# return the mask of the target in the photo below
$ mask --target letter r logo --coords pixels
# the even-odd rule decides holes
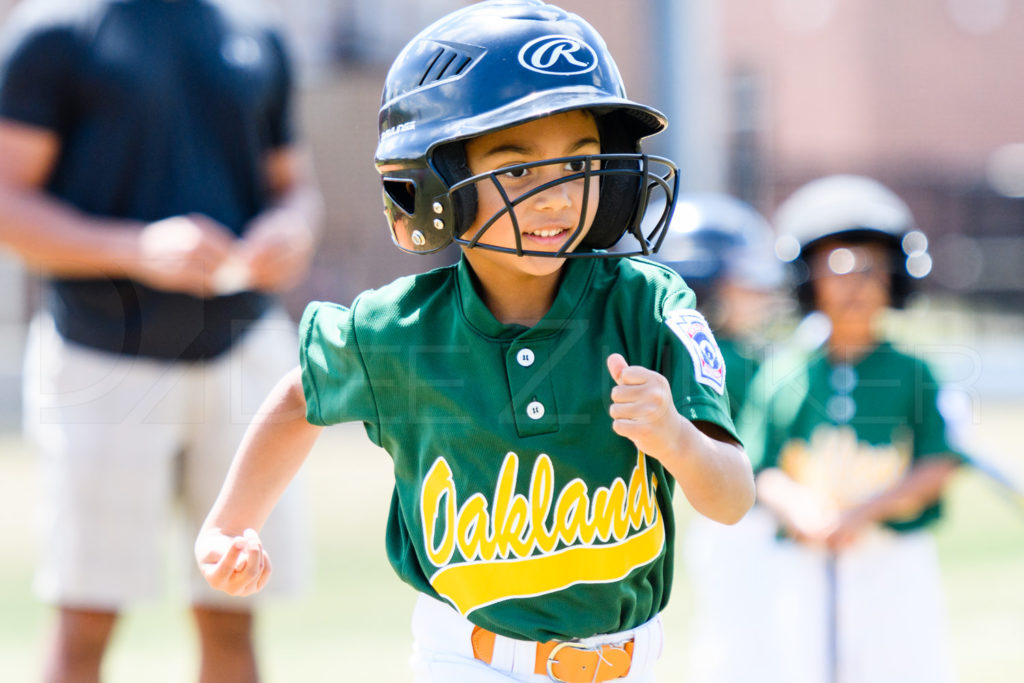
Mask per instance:
[[[597,66],[597,55],[589,45],[573,37],[564,35],[548,35],[529,41],[520,51],[518,57],[520,64],[526,68],[542,74],[567,76],[582,74],[594,70]]]

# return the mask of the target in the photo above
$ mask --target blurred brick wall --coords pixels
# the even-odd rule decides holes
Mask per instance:
[[[724,38],[729,67],[748,66],[764,77],[768,99],[765,114],[771,129],[769,144],[776,165],[783,168],[806,166],[931,166],[962,174],[980,174],[991,151],[1006,142],[1024,139],[1019,122],[1024,118],[1024,84],[1015,67],[1024,60],[1024,5],[993,0],[810,0],[806,2],[723,0]],[[968,14],[957,22],[956,5],[979,16],[972,29]],[[999,5],[1007,8],[1003,20],[995,23]],[[981,26],[988,6],[992,25]],[[799,5],[800,11],[781,9]]]
[[[962,293],[1000,296],[1005,292],[1024,305],[1024,281],[1005,257],[1007,251],[1024,258],[1024,201],[996,194],[985,176],[992,154],[1007,144],[1024,142],[1024,82],[1016,71],[1024,56],[1024,5],[1003,0],[771,0],[721,0],[726,73],[744,72],[757,83],[755,148],[760,184],[757,198],[762,209],[769,211],[799,185],[818,175],[840,172],[865,173],[886,182],[907,199],[919,223],[936,242],[938,256],[931,284]]]

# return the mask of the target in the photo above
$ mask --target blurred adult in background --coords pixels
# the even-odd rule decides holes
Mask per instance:
[[[784,263],[774,255],[775,235],[767,220],[751,205],[727,194],[707,192],[680,196],[665,240],[655,258],[679,272],[697,295],[697,305],[709,321],[726,365],[725,381],[732,417],[736,418],[747,396],[749,384],[788,318]],[[730,527],[696,516],[690,521],[684,543],[684,562],[692,584],[693,606],[688,661],[689,669],[682,678],[695,683],[736,683],[758,680],[765,663],[774,653],[765,650],[765,630],[772,628],[770,602],[773,598],[771,566],[775,527],[770,514],[756,506],[738,523]]]
[[[250,603],[212,592],[189,561],[191,543],[259,400],[297,357],[297,339],[274,293],[299,281],[307,270],[321,221],[321,199],[292,126],[292,73],[281,36],[263,4],[249,0],[25,0],[10,15],[0,47],[0,241],[46,277],[43,309],[32,324],[25,371],[25,419],[40,452],[42,537],[35,587],[42,598],[59,606],[57,626],[46,664],[46,681],[95,681],[119,611],[161,589],[161,554],[168,513],[176,506],[183,512],[182,557],[192,574],[190,595],[201,644],[200,681],[256,681]],[[303,572],[304,514],[299,489],[284,498],[268,528],[267,544],[280,547],[274,582],[281,591],[296,587]]]
[[[942,494],[960,459],[950,443],[947,422],[940,409],[940,386],[928,364],[886,340],[879,325],[887,310],[903,306],[914,279],[928,272],[927,239],[916,229],[907,205],[887,188],[870,178],[842,175],[818,179],[799,189],[780,206],[773,225],[780,234],[779,251],[793,258],[798,298],[805,312],[814,312],[828,324],[818,344],[798,344],[766,362],[753,381],[739,419],[745,444],[756,469],[759,504],[772,513],[780,534],[774,558],[773,628],[764,634],[769,648],[778,653],[757,679],[790,683],[950,681],[952,676],[937,554],[927,527],[939,517]]]

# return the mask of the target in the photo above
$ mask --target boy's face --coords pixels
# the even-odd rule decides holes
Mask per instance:
[[[504,130],[479,136],[466,143],[467,162],[474,175],[520,164],[554,158],[601,153],[596,120],[588,111],[577,110],[550,116]],[[567,251],[575,249],[589,230],[598,206],[598,179],[593,177],[588,180],[579,179],[556,184],[517,204],[514,209],[520,232],[522,249],[528,251],[557,252],[572,236],[580,222],[585,186],[589,184],[582,229]],[[497,177],[510,201],[543,184],[584,170],[583,160],[515,170]],[[543,275],[556,272],[565,260],[539,256],[522,256],[485,249],[468,248],[464,250],[475,269],[490,266],[518,270],[528,274]],[[497,187],[490,181],[476,183],[478,198],[477,218],[462,237],[472,239],[492,216],[507,207]],[[478,244],[516,249],[515,228],[507,212],[484,232]]]
[[[714,296],[717,309],[718,326],[725,335],[739,338],[760,334],[774,321],[784,313],[784,301],[779,292],[750,286],[735,278],[727,277],[722,279]]]
[[[813,285],[816,307],[836,324],[869,322],[890,303],[890,292],[889,253],[883,245],[872,243],[847,243],[840,240],[833,240],[816,249],[809,260],[810,273]]]

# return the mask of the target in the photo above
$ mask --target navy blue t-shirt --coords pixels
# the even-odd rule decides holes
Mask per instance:
[[[253,0],[26,0],[13,11],[0,46],[0,117],[54,130],[62,146],[46,191],[85,212],[96,215],[150,221],[190,213],[206,214],[239,235],[270,200],[264,162],[268,152],[291,142],[291,75],[281,36]],[[206,299],[155,290],[133,280],[103,278],[91,279],[54,279],[47,290],[46,303],[63,335],[74,342],[111,352],[171,359],[204,359],[221,354],[273,301],[268,295],[252,292]]]

